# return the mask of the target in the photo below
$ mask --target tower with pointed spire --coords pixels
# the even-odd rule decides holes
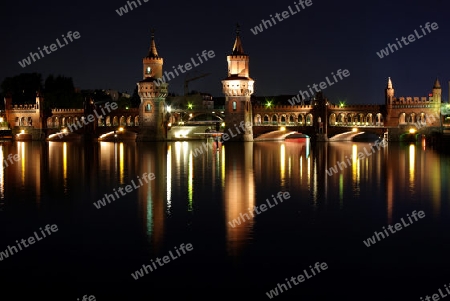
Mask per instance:
[[[442,91],[440,83],[438,79],[437,77],[433,86],[432,92],[433,102],[441,104],[441,97]]]
[[[150,49],[147,56],[143,58],[143,79],[137,83],[139,96],[141,101],[139,108],[139,123],[141,130],[138,136],[138,141],[162,141],[166,140],[167,134],[167,123],[165,119],[167,109],[166,108],[165,99],[168,93],[168,83],[162,82],[161,80],[163,72],[163,58],[159,56],[156,47],[154,36],[154,32],[152,29]]]
[[[222,81],[223,91],[225,95],[225,133],[231,132],[235,135],[231,135],[230,141],[253,141],[252,118],[252,111],[251,96],[253,93],[254,81],[249,76],[249,56],[244,52],[240,36],[240,29],[238,24],[236,30],[236,39],[232,50],[232,54],[227,56],[228,68],[228,76]],[[247,125],[244,132],[240,131],[236,131],[236,129],[242,122]]]
[[[392,78],[388,77],[387,87],[385,90],[385,99],[386,105],[390,105],[393,103],[394,97],[394,91],[391,79]]]

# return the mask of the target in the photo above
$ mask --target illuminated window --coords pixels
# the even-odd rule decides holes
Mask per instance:
[[[146,72],[148,74],[152,73],[151,72],[151,67],[147,67]]]
[[[145,109],[146,112],[150,112],[151,110],[151,104],[146,104]]]
[[[233,101],[232,106],[234,111],[237,110],[237,105],[236,101]]]

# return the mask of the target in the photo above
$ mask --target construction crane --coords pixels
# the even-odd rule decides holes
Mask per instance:
[[[206,76],[210,75],[212,73],[203,73],[199,75],[194,77],[188,78],[188,76],[186,76],[186,78],[184,82],[184,96],[187,96],[189,92],[188,85],[189,82],[192,81],[199,79]]]

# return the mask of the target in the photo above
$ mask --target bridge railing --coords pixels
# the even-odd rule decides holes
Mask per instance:
[[[334,124],[329,124],[329,126],[344,127],[367,127],[380,126],[380,127],[384,126],[384,122],[375,122],[371,123],[367,122],[337,122]]]

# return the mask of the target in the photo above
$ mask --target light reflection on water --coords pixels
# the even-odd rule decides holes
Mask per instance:
[[[232,143],[218,146],[213,145],[195,157],[195,148],[202,148],[201,142],[177,142],[148,144],[101,142],[88,147],[82,144],[69,142],[59,143],[12,142],[1,145],[0,160],[5,160],[9,153],[20,154],[20,161],[0,171],[0,199],[10,204],[25,198],[39,209],[43,197],[51,200],[80,202],[78,197],[83,194],[83,202],[90,206],[104,195],[119,187],[130,184],[131,180],[145,173],[154,173],[157,179],[124,197],[130,203],[136,201],[137,218],[141,223],[149,243],[156,249],[164,245],[169,217],[182,228],[192,228],[196,214],[203,214],[203,208],[214,205],[224,216],[215,215],[214,223],[220,223],[225,228],[227,252],[236,255],[255,238],[255,225],[264,218],[256,215],[233,228],[229,222],[265,202],[266,198],[279,191],[288,191],[296,198],[288,205],[280,206],[282,211],[311,209],[313,213],[328,207],[343,210],[361,202],[384,207],[384,219],[388,225],[395,221],[401,208],[420,205],[429,208],[433,218],[440,219],[442,203],[450,199],[446,176],[449,172],[448,158],[444,158],[421,143],[414,145],[392,144],[373,151],[370,143],[337,142],[316,144],[285,142]],[[330,175],[325,172],[334,166],[337,172]]]

